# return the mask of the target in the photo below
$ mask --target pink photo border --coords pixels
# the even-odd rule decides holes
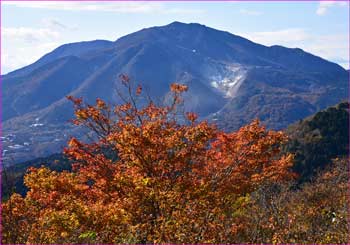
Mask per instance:
[[[293,0],[246,0],[152,0],[148,1],[142,0],[103,0],[100,2],[184,2],[182,3],[191,2],[211,2],[215,3],[226,2],[329,2],[332,0]],[[0,60],[0,138],[2,135],[2,117],[3,113],[2,106],[2,78],[1,55]],[[13,2],[11,1],[27,2],[36,1],[34,0],[0,0],[0,54],[2,49],[2,40],[1,36],[2,30],[2,2]],[[3,150],[2,145],[2,141],[0,141],[0,198],[1,198],[0,202],[2,202],[2,175],[3,171],[2,160],[2,154]],[[38,0],[35,2],[98,2],[95,0],[56,0]],[[0,205],[0,245],[2,240],[2,209]],[[350,170],[350,152],[348,152],[348,165]],[[334,0],[337,2],[350,2],[350,0]],[[350,195],[350,177],[348,181],[348,185],[349,197]],[[348,72],[348,81],[350,85],[350,72]],[[348,92],[348,101],[350,101],[350,89]],[[348,57],[350,61],[350,47],[348,51]],[[348,15],[350,19],[350,8],[348,8]],[[350,26],[349,24],[348,35],[350,37]],[[347,70],[350,71],[350,65]],[[111,245],[109,244],[100,244],[103,245]],[[348,136],[350,142],[350,134]],[[350,215],[346,218],[350,219]],[[350,232],[350,226],[349,228],[349,234]],[[350,242],[350,236],[349,238],[349,244]],[[347,123],[350,125],[350,122]]]

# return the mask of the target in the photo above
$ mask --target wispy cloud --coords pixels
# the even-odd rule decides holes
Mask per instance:
[[[67,26],[56,19],[48,18],[44,18],[43,20],[42,18],[42,23],[47,27],[51,29],[68,29],[68,27]]]
[[[76,26],[71,26],[64,23],[57,19],[51,18],[45,18],[41,20],[42,24],[47,28],[51,29],[52,30],[60,31],[65,30],[76,30],[79,28]]]
[[[50,42],[42,43],[27,43],[21,42],[21,47],[15,46],[17,47],[4,43],[4,47],[1,56],[2,60],[1,61],[1,68],[2,74],[6,74],[6,73],[25,66],[30,64],[34,62],[39,59],[42,55],[51,51],[55,48],[61,44],[55,41]]]
[[[292,44],[296,42],[303,41],[307,40],[309,37],[309,35],[304,28],[290,28],[286,29],[272,31],[254,32],[250,33],[242,33],[241,35],[248,38],[249,39],[262,44],[267,45],[272,45],[284,43],[285,44]]]
[[[336,6],[341,6],[346,7],[348,3],[347,2],[335,1],[321,1],[319,4],[317,9],[316,12],[317,15],[324,15],[328,12],[329,8]]]
[[[240,10],[239,12],[244,15],[257,16],[259,16],[263,14],[263,12],[251,10],[244,9],[240,9]]]
[[[3,27],[1,31],[3,41],[1,69],[3,73],[14,70],[34,62],[42,56],[42,55],[51,51],[62,43],[61,39],[67,31],[72,30],[71,28],[55,19],[48,18],[46,19],[42,19],[42,26],[37,28],[29,27]]]
[[[325,35],[315,34],[306,29],[300,28],[291,28],[287,29],[272,31],[257,32],[245,33],[240,33],[238,34],[253,41],[262,44],[269,46],[274,45],[280,45],[291,48],[301,48],[306,51],[319,56],[326,59],[337,63],[348,69],[349,67],[349,59],[348,55],[349,45],[349,38],[347,34],[333,34]]]
[[[26,2],[20,1],[7,1],[2,4],[6,5],[10,5],[23,8],[29,8],[50,9],[55,10],[78,11],[96,11],[111,12],[120,13],[149,14],[153,13],[164,14],[196,14],[205,13],[205,11],[201,9],[197,9],[177,8],[166,7],[163,3],[157,2],[106,2],[100,1],[78,2],[71,2],[65,1],[59,2],[37,1]]]
[[[23,40],[27,42],[45,41],[55,39],[59,37],[60,33],[54,30],[47,28],[40,28],[18,27],[12,27],[8,28],[3,26],[2,31],[3,39],[15,41],[18,40]]]
[[[349,69],[349,59],[348,55],[349,49],[349,38],[347,34],[340,34],[334,35],[328,34],[330,35],[314,35],[310,41],[302,45],[302,48],[310,52],[337,63],[348,69]]]
[[[1,70],[3,74],[8,72],[22,67],[34,62],[38,59],[44,54],[49,52],[59,45],[59,41],[62,36],[62,33],[56,29],[45,27],[40,28],[18,27],[3,27],[1,31],[3,42],[2,41],[1,66]]]

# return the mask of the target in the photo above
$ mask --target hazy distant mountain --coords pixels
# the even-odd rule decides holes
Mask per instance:
[[[198,112],[201,117],[217,122],[219,126],[229,129],[235,129],[258,116],[268,127],[279,129],[330,105],[335,104],[348,96],[348,72],[338,65],[298,49],[291,49],[279,46],[266,47],[230,33],[216,30],[199,24],[186,24],[175,22],[165,26],[148,28],[123,37],[114,42],[100,40],[96,41],[68,44],[61,46],[31,65],[2,76],[3,86],[3,122],[5,154],[4,159],[25,160],[46,155],[59,150],[70,135],[76,133],[67,121],[72,117],[72,105],[65,99],[66,95],[82,96],[91,102],[98,96],[112,103],[119,103],[115,90],[119,86],[118,75],[122,73],[129,74],[137,83],[141,83],[152,97],[160,101],[164,100],[169,89],[169,84],[175,81],[188,84],[190,89],[186,96],[186,109]]]

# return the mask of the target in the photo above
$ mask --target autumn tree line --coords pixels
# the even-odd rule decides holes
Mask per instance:
[[[38,168],[30,167],[24,177],[24,182],[29,191],[24,195],[15,193],[2,203],[2,244],[103,243],[107,244],[122,243],[347,243],[349,239],[349,218],[347,214],[349,200],[347,140],[344,147],[324,149],[319,158],[317,149],[306,150],[301,146],[314,144],[328,147],[333,139],[340,126],[348,129],[348,125],[341,124],[334,126],[331,122],[339,123],[339,119],[327,118],[329,131],[322,132],[312,119],[301,122],[293,128],[303,135],[288,137],[284,132],[268,130],[256,120],[234,132],[225,132],[205,121],[199,121],[195,113],[182,113],[183,93],[187,91],[188,86],[174,83],[170,88],[172,100],[163,106],[156,105],[150,98],[144,107],[138,103],[144,94],[140,85],[134,89],[129,77],[122,75],[121,80],[126,92],[123,96],[124,103],[113,107],[99,98],[94,105],[85,104],[81,98],[67,97],[74,103],[75,113],[74,124],[88,128],[97,135],[93,143],[86,143],[72,137],[64,151],[71,164],[71,170],[57,171],[43,166]],[[335,109],[348,121],[348,103],[343,103]],[[317,161],[322,169],[312,167]],[[328,116],[323,114],[316,121]],[[316,155],[313,159],[310,154]]]

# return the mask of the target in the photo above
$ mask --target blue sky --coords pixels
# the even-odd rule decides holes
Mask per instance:
[[[268,46],[277,44],[289,47],[298,47],[349,68],[349,2],[328,1],[324,2],[201,2],[42,2],[2,2],[2,24],[1,28],[2,48],[1,52],[2,74],[32,63],[46,53],[65,43],[99,39],[114,40],[122,36],[146,27],[165,25],[174,21],[179,21],[187,23],[196,22],[218,29],[228,31],[234,34],[243,36],[251,40]]]

